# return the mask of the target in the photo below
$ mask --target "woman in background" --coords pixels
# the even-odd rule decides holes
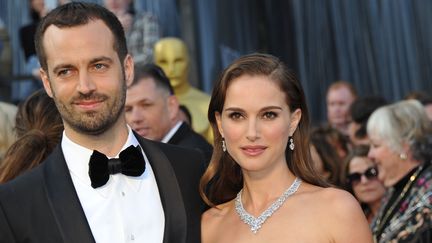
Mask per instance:
[[[337,187],[342,187],[341,176],[342,167],[343,167],[342,159],[332,144],[329,142],[334,131],[338,132],[336,129],[328,126],[320,126],[312,129],[310,137],[310,145],[312,160],[314,163],[315,170],[326,179],[326,181],[333,185]]]
[[[432,230],[432,168],[431,164],[432,156],[432,125],[427,116],[423,106],[416,100],[408,100],[385,106],[374,111],[368,121],[367,130],[371,143],[371,147],[368,155],[377,165],[380,179],[388,189],[383,205],[380,209],[377,217],[372,224],[373,232],[376,242],[431,242]]]
[[[378,180],[378,170],[376,166],[368,157],[369,146],[365,145],[354,146],[346,160],[343,177],[346,184],[345,188],[355,196],[361,204],[369,223],[371,224],[374,217],[376,216],[379,209],[385,192],[385,188],[381,181]]]
[[[358,203],[353,196],[344,191],[328,187],[314,171],[309,152],[308,112],[303,91],[299,82],[280,60],[272,56],[263,54],[251,54],[238,59],[226,69],[214,87],[209,108],[208,116],[213,129],[215,150],[209,166],[201,181],[201,192],[204,199],[212,208],[205,212],[202,217],[202,243],[232,242],[372,242],[372,236],[365,218]]]
[[[13,179],[22,173],[40,164],[59,142],[62,136],[63,126],[62,120],[53,100],[42,89],[37,91],[30,96],[18,107],[18,111],[16,116],[15,129],[18,139],[10,147],[7,151],[3,161],[0,167],[0,184]]]

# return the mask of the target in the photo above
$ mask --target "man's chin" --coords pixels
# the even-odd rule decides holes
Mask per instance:
[[[135,131],[142,137],[143,137],[147,138],[148,134],[148,133],[141,131]]]

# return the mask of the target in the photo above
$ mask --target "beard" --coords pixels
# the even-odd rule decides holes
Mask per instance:
[[[71,99],[66,101],[59,99],[53,90],[53,98],[57,108],[65,124],[69,125],[69,127],[78,133],[90,135],[99,135],[105,132],[115,124],[123,113],[126,96],[126,90],[127,88],[124,77],[121,88],[117,93],[112,94],[111,96],[94,92],[86,94],[79,93]],[[79,112],[75,109],[74,104],[81,101],[85,101],[88,100],[103,102],[104,106],[100,110],[96,111]]]

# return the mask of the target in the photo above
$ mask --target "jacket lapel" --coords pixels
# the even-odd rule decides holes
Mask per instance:
[[[178,144],[182,139],[188,131],[188,125],[183,122],[176,132],[171,138],[168,142],[170,144]]]
[[[186,238],[187,224],[185,208],[181,192],[176,177],[175,173],[170,163],[164,153],[156,146],[154,142],[149,141],[136,134],[135,135],[143,149],[150,163],[155,175],[162,204],[164,209],[165,219],[164,243],[175,242],[177,243],[186,242]]]
[[[77,195],[68,169],[60,145],[58,145],[46,161],[45,173],[45,177],[48,201],[49,201],[60,232],[65,242],[76,243],[76,242],[85,243],[95,242],[86,218]]]

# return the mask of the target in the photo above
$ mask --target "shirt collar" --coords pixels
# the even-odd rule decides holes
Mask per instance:
[[[168,141],[172,138],[179,128],[183,122],[182,121],[178,121],[165,136],[161,141],[163,143],[168,143]]]
[[[88,174],[89,166],[89,160],[94,150],[89,149],[78,144],[69,139],[63,130],[61,145],[66,162],[67,165],[72,176],[75,176],[79,181],[79,182],[91,187],[91,182]],[[124,177],[127,183],[131,186],[137,191],[139,191],[140,186],[142,178],[146,177],[149,165],[148,160],[143,150],[141,149],[142,153],[143,153],[146,165],[146,170],[141,176],[137,177],[130,177],[120,174],[114,175]],[[140,144],[134,135],[130,127],[128,125],[128,137],[125,143],[121,149],[115,157],[118,157],[119,153],[129,146],[131,145],[136,146]],[[113,178],[109,178],[111,179],[103,186],[95,189],[103,195],[109,193],[110,187],[110,181],[111,183]],[[109,177],[114,177],[112,175]]]

